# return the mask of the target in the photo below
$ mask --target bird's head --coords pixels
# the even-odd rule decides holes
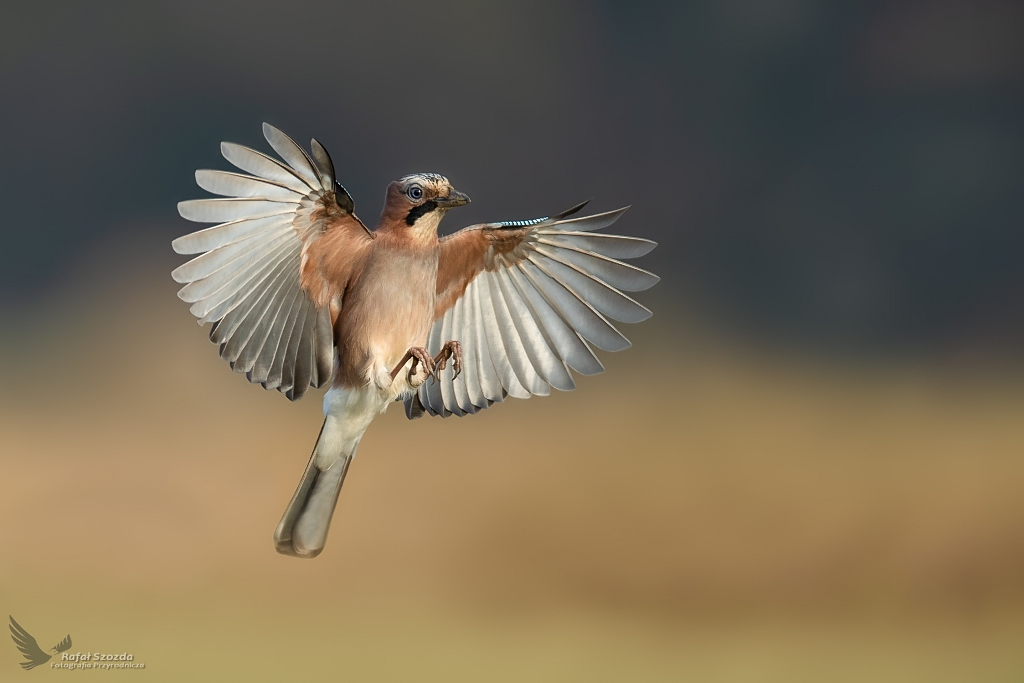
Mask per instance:
[[[448,179],[441,175],[429,173],[419,173],[405,176],[389,184],[384,213],[384,217],[420,232],[436,232],[440,220],[450,208],[461,206],[470,203],[470,198],[465,194],[454,189]]]

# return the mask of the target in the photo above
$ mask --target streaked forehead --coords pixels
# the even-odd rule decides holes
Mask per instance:
[[[443,186],[447,186],[450,184],[447,178],[438,174],[430,173],[415,173],[403,177],[399,179],[399,183],[406,184],[412,182],[419,182],[426,185]]]

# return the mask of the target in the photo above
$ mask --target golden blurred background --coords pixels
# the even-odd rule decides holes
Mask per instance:
[[[103,1],[7,3],[0,34],[0,605],[45,647],[71,633],[74,652],[132,653],[143,671],[20,671],[14,644],[0,645],[0,681],[77,676],[165,681],[425,681],[1004,682],[1024,680],[1024,45],[1022,5],[1000,0],[889,1],[852,4],[789,0],[624,3],[613,0],[349,3]],[[664,279],[639,297],[656,316],[625,331],[635,344],[572,392],[499,405],[470,418],[406,420],[399,405],[371,426],[347,478],[326,551],[313,562],[276,555],[271,536],[306,462],[322,419],[318,391],[294,405],[230,372],[175,294],[170,239],[196,228],[176,216],[176,201],[198,197],[194,168],[226,168],[216,144],[227,139],[266,150],[258,134],[264,119],[304,142],[314,135],[330,150],[361,217],[372,224],[389,180],[415,170],[443,172],[475,201],[446,218],[443,228],[550,214],[591,196],[597,211],[633,204],[614,229],[661,243],[641,264]]]
[[[650,323],[633,327],[634,349],[608,356],[606,374],[582,379],[574,392],[502,404],[471,418],[406,420],[399,404],[371,427],[346,482],[326,553],[312,562],[276,555],[270,536],[307,458],[321,420],[318,394],[296,404],[249,385],[225,366],[174,294],[165,263],[122,266],[95,254],[68,277],[84,286],[42,302],[32,317],[32,341],[5,348],[0,406],[3,556],[0,571],[5,607],[43,644],[72,633],[76,651],[127,651],[146,664],[146,680],[580,681],[1010,681],[1024,673],[1024,515],[1022,441],[1024,376],[980,379],[947,363],[890,366],[841,364],[753,348],[703,331],[666,303]],[[17,652],[0,647],[0,666],[13,673]],[[37,670],[33,676],[115,675]],[[118,240],[144,253],[158,245]]]

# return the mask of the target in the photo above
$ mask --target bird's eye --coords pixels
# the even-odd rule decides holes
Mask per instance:
[[[417,185],[413,185],[408,191],[408,196],[415,200],[420,200],[423,196],[423,191],[421,187]]]

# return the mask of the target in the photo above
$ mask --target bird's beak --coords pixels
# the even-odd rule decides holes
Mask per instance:
[[[468,195],[453,189],[447,197],[439,197],[434,200],[438,207],[445,208],[449,208],[461,206],[468,204],[471,201]]]

